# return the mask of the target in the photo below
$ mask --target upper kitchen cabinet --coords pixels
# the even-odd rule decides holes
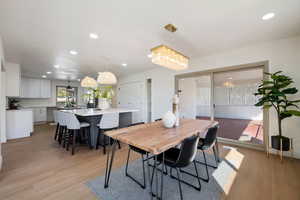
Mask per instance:
[[[50,80],[38,79],[28,78],[22,77],[21,82],[21,97],[24,98],[51,98],[51,82]]]
[[[51,98],[51,82],[50,80],[46,80],[42,79],[40,83],[41,97],[42,98]]]
[[[19,97],[20,95],[21,74],[20,66],[19,64],[11,63],[6,63],[5,66],[6,72],[5,77],[6,75],[6,96],[11,97]]]

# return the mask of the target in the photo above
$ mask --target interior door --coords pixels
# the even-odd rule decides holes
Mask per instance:
[[[140,110],[137,112],[133,112],[132,117],[132,123],[136,123],[144,121],[143,114],[143,90],[144,86],[143,82],[130,82],[132,83],[127,83],[119,85],[118,92],[118,107],[123,108],[135,109]]]

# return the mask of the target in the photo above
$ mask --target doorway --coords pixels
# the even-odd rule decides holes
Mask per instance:
[[[263,73],[267,68],[267,62],[262,63],[242,66],[231,67],[203,72],[195,72],[175,76],[176,83],[175,87],[180,97],[181,118],[192,118],[218,121],[220,125],[218,135],[220,141],[258,148],[263,148],[265,143],[263,139],[267,137],[267,127],[263,122],[267,117],[267,113],[260,108],[254,106],[258,99],[254,94],[256,91],[261,81],[264,77]]]
[[[152,79],[147,79],[146,87],[147,95],[147,122],[152,122]]]

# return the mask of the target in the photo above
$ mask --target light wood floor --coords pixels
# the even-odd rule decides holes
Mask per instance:
[[[22,139],[9,142],[3,145],[3,151],[4,163],[2,172],[0,172],[0,199],[31,199],[29,200],[38,199],[70,199],[74,200],[79,199],[94,199],[96,198],[90,190],[85,186],[85,182],[88,180],[104,174],[105,164],[106,159],[101,150],[90,150],[84,146],[80,147],[74,156],[72,156],[58,145],[53,139],[54,126],[45,125],[35,126],[35,132],[31,138]],[[230,157],[234,160],[241,161],[235,175],[232,176],[232,184],[226,184],[228,192],[224,195],[224,199],[245,200],[264,200],[269,199],[280,200],[284,199],[294,200],[300,200],[300,160],[285,159],[281,164],[277,157],[273,157],[267,158],[263,152],[248,149],[238,148],[234,153],[221,145],[220,148],[222,157]],[[125,163],[127,152],[126,145],[121,150],[117,152],[114,167],[119,167]]]

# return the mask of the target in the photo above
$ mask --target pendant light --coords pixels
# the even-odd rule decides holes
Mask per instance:
[[[72,90],[72,87],[70,85],[70,81],[68,79],[68,86],[65,88],[68,90]]]
[[[87,76],[83,79],[82,79],[81,83],[81,87],[92,88],[96,88],[98,85],[97,81],[95,79],[88,76]]]
[[[117,79],[115,75],[111,72],[98,72],[98,75],[97,82],[102,85],[115,85],[117,83]]]
[[[112,72],[106,71],[102,72],[98,72],[97,82],[101,85],[115,85],[117,83],[117,79],[115,75]],[[106,67],[104,68],[108,69],[109,65],[109,59],[107,58],[105,59],[107,60]]]

